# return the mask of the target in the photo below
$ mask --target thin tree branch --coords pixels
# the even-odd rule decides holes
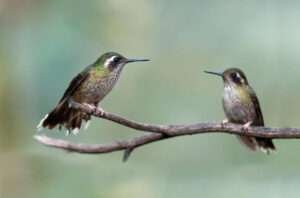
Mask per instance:
[[[88,105],[82,104],[76,102],[72,102],[72,106],[75,108],[79,109],[95,117],[102,118],[116,123],[125,126],[136,130],[149,132],[158,133],[168,134],[169,130],[169,127],[164,125],[156,125],[144,123],[142,123],[130,120],[115,114],[104,111],[103,109]]]
[[[42,135],[36,135],[35,139],[39,142],[47,146],[58,148],[71,152],[93,154],[108,153],[123,150],[124,154],[123,160],[127,160],[131,152],[138,147],[154,142],[179,136],[209,133],[222,133],[239,135],[243,135],[276,139],[291,139],[300,138],[300,128],[279,128],[257,127],[250,127],[245,130],[242,125],[215,123],[201,123],[181,125],[156,125],[136,122],[112,113],[106,112],[100,109],[79,104],[80,105],[75,107],[78,108],[96,117],[102,118],[136,130],[148,132],[152,132],[152,133],[139,136],[132,139],[115,141],[107,144],[88,144],[74,143],[59,139],[52,138]]]

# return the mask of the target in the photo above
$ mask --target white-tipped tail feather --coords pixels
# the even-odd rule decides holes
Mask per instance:
[[[71,132],[73,135],[77,135],[79,133],[80,129],[78,128],[76,128],[71,131]]]
[[[43,122],[47,119],[48,115],[47,113],[41,120],[37,126],[37,130],[38,132],[42,130],[43,128]]]
[[[259,147],[258,145],[259,150],[265,154],[269,154],[267,155],[272,154],[276,153],[276,150],[269,148]]]
[[[90,120],[86,122],[85,122],[84,126],[84,130],[87,130],[90,124]]]

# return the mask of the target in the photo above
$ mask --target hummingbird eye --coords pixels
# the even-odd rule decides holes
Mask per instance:
[[[104,65],[105,65],[105,67],[113,69],[117,67],[122,60],[122,57],[118,56],[113,56],[108,59],[106,61]]]
[[[116,56],[115,58],[114,56],[113,62],[115,63],[119,63],[120,62],[122,58],[120,56]]]
[[[230,76],[233,82],[238,84],[242,84],[243,80],[240,74],[236,72],[233,73],[232,72]]]

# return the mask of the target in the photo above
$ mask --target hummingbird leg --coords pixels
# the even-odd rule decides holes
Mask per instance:
[[[242,130],[246,132],[247,132],[249,128],[253,122],[251,121],[248,122],[242,126]]]
[[[92,114],[99,115],[101,117],[103,117],[105,112],[104,109],[99,106],[98,108],[97,106],[86,103],[81,104],[83,105],[89,109],[90,109]]]
[[[97,107],[95,108],[95,112],[94,113],[101,116],[102,118],[104,116],[105,112],[103,108],[99,106],[100,107]]]
[[[103,116],[105,111],[100,107],[98,107],[94,105],[87,103],[79,103],[71,99],[69,101],[69,107],[78,108],[76,109],[84,108],[89,110],[89,113],[93,114],[97,114],[98,115]]]
[[[230,122],[229,121],[226,117],[226,119],[222,120],[221,125],[221,127],[223,127]]]
[[[95,112],[96,111],[96,107],[93,105],[86,103],[82,103],[83,106],[87,108],[92,112]]]

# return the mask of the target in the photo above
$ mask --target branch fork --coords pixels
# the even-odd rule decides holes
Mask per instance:
[[[248,127],[246,131],[242,125],[227,123],[202,123],[178,125],[157,125],[137,122],[112,113],[108,112],[96,107],[77,103],[75,107],[95,117],[105,119],[124,126],[130,128],[140,131],[149,132],[149,133],[127,140],[118,140],[105,144],[88,144],[74,143],[59,139],[52,138],[44,135],[35,135],[34,138],[40,143],[46,146],[57,148],[71,152],[91,154],[97,154],[108,153],[118,151],[124,151],[123,161],[127,160],[134,149],[151,143],[179,136],[209,133],[222,133],[238,135],[243,135],[276,139],[291,139],[300,138],[300,128],[280,128],[258,127]]]

